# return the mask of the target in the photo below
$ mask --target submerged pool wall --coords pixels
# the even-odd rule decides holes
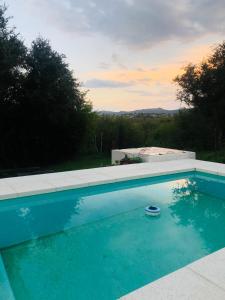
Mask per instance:
[[[5,268],[2,258],[1,254],[0,256],[0,299],[3,300],[15,300],[12,289],[9,282],[7,274]]]

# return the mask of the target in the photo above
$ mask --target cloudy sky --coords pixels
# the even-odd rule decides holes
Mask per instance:
[[[176,100],[176,87],[171,80],[180,73],[185,65],[190,62],[197,62],[208,55],[214,45],[224,40],[225,26],[225,0],[94,0],[5,0],[8,7],[8,14],[13,16],[12,24],[16,25],[17,29],[22,35],[28,46],[36,36],[40,35],[49,39],[54,49],[65,54],[74,74],[83,84],[86,88],[90,90],[89,95],[95,109],[100,110],[131,110],[141,108],[161,107],[169,109],[177,108],[181,105]]]

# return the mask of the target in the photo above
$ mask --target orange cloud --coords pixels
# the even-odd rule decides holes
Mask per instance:
[[[90,91],[90,96],[95,107],[99,109],[105,108],[106,109],[113,109],[126,110],[159,106],[170,108],[174,108],[179,106],[179,103],[175,101],[176,97],[176,87],[173,81],[175,77],[183,72],[183,67],[189,63],[198,63],[204,58],[208,56],[211,50],[210,46],[206,45],[199,45],[201,46],[194,47],[184,51],[180,56],[174,59],[169,63],[161,65],[158,65],[154,68],[149,68],[145,66],[138,66],[137,68],[125,70],[121,69],[90,72],[85,74],[86,79],[91,79],[95,78],[99,80],[121,82],[125,84],[131,82],[135,85],[133,87],[113,89],[111,88],[92,88]],[[138,94],[138,90],[141,92]]]
[[[207,57],[211,51],[211,47],[208,45],[199,45],[201,46],[194,47],[185,51],[182,55],[169,64],[159,65],[155,68],[148,68],[141,66],[135,69],[121,70],[121,69],[105,71],[99,71],[86,73],[86,77],[91,78],[96,78],[104,80],[112,80],[124,82],[124,83],[133,81],[137,84],[141,84],[151,86],[153,81],[157,81],[167,83],[171,83],[174,77],[178,75],[183,72],[183,67],[190,62],[195,63],[199,63],[202,59]]]

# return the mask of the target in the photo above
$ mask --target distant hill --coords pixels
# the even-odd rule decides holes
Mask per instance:
[[[126,115],[162,115],[173,115],[177,113],[178,113],[179,110],[178,109],[174,110],[168,110],[161,108],[151,108],[149,109],[142,109],[130,111],[121,111],[117,112],[109,111],[98,111],[97,113],[100,115],[119,115],[117,116]]]

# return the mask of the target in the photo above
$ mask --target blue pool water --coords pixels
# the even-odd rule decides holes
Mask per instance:
[[[177,174],[110,184],[54,193],[8,200],[0,202],[0,245],[2,257],[15,298],[19,300],[35,300],[46,299],[50,300],[73,299],[99,299],[106,300],[115,299],[127,293],[167,274],[225,246],[225,179],[221,177],[194,172]],[[144,209],[147,204],[153,204],[161,208],[161,215],[157,217],[145,216]]]

